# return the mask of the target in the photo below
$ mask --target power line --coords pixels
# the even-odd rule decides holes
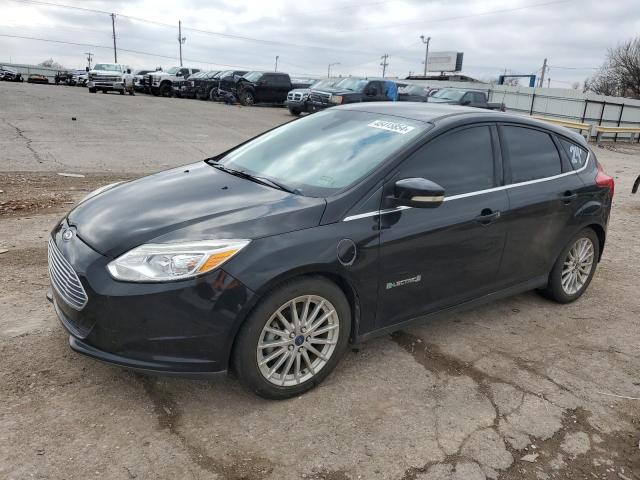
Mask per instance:
[[[527,9],[571,2],[575,0],[555,0],[552,1],[518,7],[502,9],[465,15],[432,19],[425,19],[417,21],[391,24],[379,26],[364,27],[352,29],[347,29],[337,30],[340,32],[349,32],[379,29],[385,29],[413,25],[420,25],[466,19],[471,18],[512,12]]]
[[[371,55],[373,52],[368,52],[331,47],[326,45],[316,45],[298,44],[273,40],[262,39],[243,35],[219,32],[183,26],[182,29],[203,34],[221,37],[224,38],[251,42],[289,47],[308,49],[330,50],[349,54],[366,55]],[[11,0],[15,2],[52,7],[65,8],[100,14],[111,15],[111,12],[80,7],[37,0]],[[175,25],[165,23],[139,17],[115,13],[118,17],[159,26],[175,29]]]

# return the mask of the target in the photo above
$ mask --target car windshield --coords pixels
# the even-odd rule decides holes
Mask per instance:
[[[335,85],[337,81],[334,79],[325,79],[317,81],[313,84],[312,84],[310,88],[314,89],[327,88],[331,87]]]
[[[180,69],[180,67],[173,67],[168,70],[165,72],[171,75],[173,75],[177,73]]]
[[[255,72],[248,72],[250,73],[244,75],[243,78],[245,78],[247,80],[252,82],[257,80],[264,74],[261,72],[253,71]]]
[[[465,92],[464,91],[448,89],[443,89],[436,92],[433,96],[433,98],[436,98],[448,100],[457,101],[461,99]]]
[[[93,69],[97,71],[120,71],[120,66],[116,64],[100,63],[94,65]]]
[[[346,78],[338,83],[334,86],[344,89],[349,90],[356,92],[362,92],[362,91],[368,82],[366,79]]]
[[[218,160],[225,167],[246,172],[252,175],[273,180],[305,196],[318,197],[329,196],[353,184],[375,169],[391,155],[411,142],[429,128],[429,124],[418,121],[366,112],[330,109],[281,126],[237,148]]]
[[[406,85],[408,86],[401,87],[399,90],[399,94],[403,94],[420,95],[426,96],[426,91],[421,87],[413,85]]]

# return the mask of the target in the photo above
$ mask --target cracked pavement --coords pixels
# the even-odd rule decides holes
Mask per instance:
[[[66,209],[90,190],[116,180],[195,161],[290,119],[283,109],[229,107],[208,102],[140,96],[90,95],[82,88],[0,83],[0,191],[0,249],[9,249],[0,258],[0,478],[87,479],[328,479],[466,480],[503,479],[640,479],[640,292],[637,274],[640,268],[640,197],[629,194],[633,180],[640,172],[640,146],[616,143],[614,149],[594,148],[600,161],[617,182],[607,245],[592,284],[582,299],[570,305],[556,305],[531,292],[462,312],[444,315],[425,324],[367,342],[348,351],[334,373],[318,388],[298,398],[280,402],[265,401],[245,393],[233,377],[212,381],[147,377],[105,365],[73,353],[46,299],[46,234]],[[56,176],[59,171],[82,173],[85,179]]]

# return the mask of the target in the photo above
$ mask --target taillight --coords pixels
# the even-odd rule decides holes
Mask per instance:
[[[595,180],[596,184],[601,187],[605,187],[609,189],[609,197],[613,199],[615,183],[613,178],[604,172],[603,168],[598,162],[597,167],[597,174]]]

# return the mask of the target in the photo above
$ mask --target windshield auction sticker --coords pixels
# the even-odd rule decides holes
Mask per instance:
[[[367,125],[370,127],[377,128],[390,131],[397,133],[404,134],[411,132],[415,127],[409,125],[393,122],[381,120],[377,120]]]

